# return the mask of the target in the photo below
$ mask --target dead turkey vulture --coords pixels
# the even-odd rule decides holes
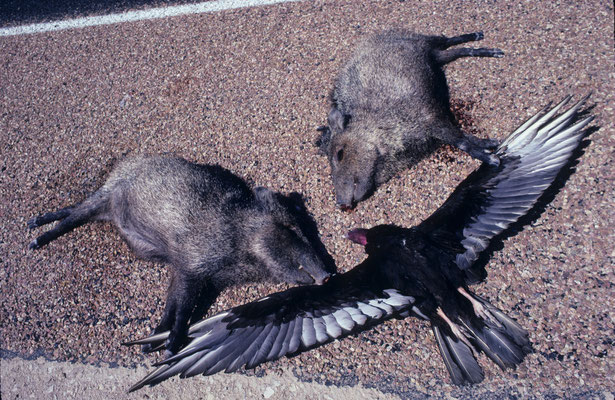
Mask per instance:
[[[158,363],[157,368],[129,390],[134,391],[146,385],[153,385],[179,373],[182,378],[200,374],[209,375],[222,371],[231,372],[241,367],[252,368],[258,364],[301,352],[364,329],[391,318],[411,315],[430,321],[442,355],[454,384],[479,383],[484,376],[475,356],[480,350],[502,368],[517,366],[531,350],[527,332],[504,313],[468,289],[468,285],[484,278],[478,258],[496,237],[505,234],[509,227],[532,210],[545,191],[551,186],[561,170],[573,159],[592,117],[580,118],[579,112],[587,97],[565,112],[557,115],[568,101],[569,97],[549,111],[547,107],[526,122],[503,141],[496,151],[501,161],[499,166],[484,164],[463,181],[439,209],[419,225],[409,229],[388,225],[349,231],[348,238],[366,247],[367,259],[350,271],[333,277],[325,285],[296,287],[226,311],[192,325],[188,334],[192,341],[175,355]],[[129,343],[163,347],[167,332]]]

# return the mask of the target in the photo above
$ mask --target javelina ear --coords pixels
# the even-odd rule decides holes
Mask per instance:
[[[275,193],[269,189],[264,187],[256,187],[254,190],[256,198],[258,202],[265,211],[271,211],[275,208],[275,204],[277,204],[277,200],[275,198]]]
[[[344,130],[351,116],[342,114],[343,113],[334,107],[330,111],[328,118],[328,123],[331,130],[338,132],[340,132]]]
[[[336,107],[332,107],[329,113],[328,118],[328,126],[322,126],[316,129],[322,132],[320,137],[315,144],[319,147],[320,153],[326,155],[330,152],[330,148],[331,138],[332,131],[338,133],[343,131],[350,120],[350,116],[342,114]]]
[[[320,137],[314,142],[315,146],[319,148],[319,153],[323,155],[327,155],[329,151],[331,138],[331,132],[329,126],[321,126],[316,129],[321,132]]]

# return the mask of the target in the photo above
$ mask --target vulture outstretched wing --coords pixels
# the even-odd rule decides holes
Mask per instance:
[[[570,96],[549,111],[547,106],[523,124],[503,141],[496,151],[501,161],[499,166],[495,167],[484,164],[461,183],[442,206],[417,227],[434,238],[434,242],[446,244],[456,255],[456,265],[463,270],[469,269],[478,258],[480,253],[487,249],[492,239],[529,212],[571,158],[585,134],[583,129],[594,117],[587,117],[577,122],[579,111],[589,96],[589,94],[568,110],[558,115],[556,114],[569,102]]]
[[[375,272],[376,267],[367,261],[345,274],[336,275],[323,285],[315,285],[298,287],[270,295],[254,302],[236,307],[192,325],[189,331],[190,343],[175,355],[161,362],[158,368],[132,387],[130,392],[147,385],[154,385],[178,373],[183,378],[200,374],[209,375],[222,371],[231,372],[241,367],[252,368],[261,363],[307,350],[346,335],[360,331],[371,325],[401,314],[406,315],[414,302],[414,298],[400,294],[397,290],[381,286]],[[151,344],[155,346],[162,345],[168,336],[166,332],[127,344]]]

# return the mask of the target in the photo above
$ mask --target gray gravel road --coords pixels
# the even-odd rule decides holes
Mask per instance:
[[[327,97],[335,74],[361,36],[390,27],[405,27],[425,33],[453,35],[481,30],[486,33],[482,46],[502,48],[507,55],[501,59],[460,60],[446,67],[453,101],[478,135],[501,138],[545,104],[571,94],[577,98],[592,90],[596,131],[575,172],[538,220],[507,241],[488,263],[489,279],[475,289],[517,319],[529,331],[535,350],[517,370],[504,372],[482,358],[486,379],[481,385],[460,388],[451,385],[428,325],[413,319],[388,322],[371,330],[290,359],[268,363],[246,373],[225,375],[220,386],[208,386],[208,381],[174,379],[159,388],[141,390],[129,398],[241,396],[229,388],[241,379],[292,379],[364,390],[368,387],[400,398],[612,398],[615,391],[615,311],[614,158],[615,94],[613,2],[604,0],[542,2],[512,1],[329,1],[292,3],[73,30],[0,38],[0,215],[3,221],[0,231],[0,347],[2,351],[2,398],[90,397],[111,378],[121,394],[157,357],[118,345],[124,340],[146,335],[161,315],[168,277],[165,267],[136,259],[109,224],[86,225],[34,253],[26,247],[36,234],[25,229],[28,217],[80,201],[99,186],[117,158],[131,152],[173,152],[196,162],[219,163],[254,183],[285,192],[302,192],[322,234],[322,239],[343,272],[363,260],[362,249],[343,238],[347,229],[384,223],[412,226],[434,211],[477,163],[464,154],[446,147],[391,181],[349,215],[336,210],[327,162],[312,145],[329,109]],[[224,292],[213,311],[219,311],[285,287],[254,284]],[[296,398],[350,397],[329,393],[324,385],[312,392],[296,392]],[[68,379],[79,365],[89,390]],[[46,364],[39,358],[76,364]],[[265,396],[265,388],[245,396]],[[48,381],[59,380],[50,392]],[[286,390],[296,383],[281,384]]]

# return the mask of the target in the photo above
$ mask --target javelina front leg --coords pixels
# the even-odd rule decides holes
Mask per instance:
[[[500,141],[496,139],[484,138],[479,138],[475,136],[467,134],[464,134],[466,139],[470,141],[474,146],[477,146],[483,149],[494,150],[500,145]]]
[[[196,303],[195,307],[190,317],[190,324],[194,324],[203,318],[220,293],[220,290],[216,289],[209,281],[208,283],[202,286],[199,293]]]
[[[493,166],[498,166],[500,161],[498,156],[492,153],[492,151],[498,144],[498,142],[492,139],[482,139],[469,135],[458,129],[454,128],[443,127],[435,132],[437,138],[443,142],[464,151],[474,158]]]
[[[478,139],[464,134],[463,137],[457,139],[450,144],[468,153],[472,157],[493,166],[498,166],[500,162],[499,157],[491,152],[490,150],[497,146],[497,142],[490,139]]]
[[[165,343],[165,356],[169,356],[175,354],[185,344],[187,337],[188,323],[195,306],[195,302],[200,290],[200,284],[198,279],[192,279],[176,269],[173,269],[165,307],[160,323],[154,330],[154,334],[166,331],[170,331],[169,336]],[[145,352],[157,350],[146,344],[142,349]]]

